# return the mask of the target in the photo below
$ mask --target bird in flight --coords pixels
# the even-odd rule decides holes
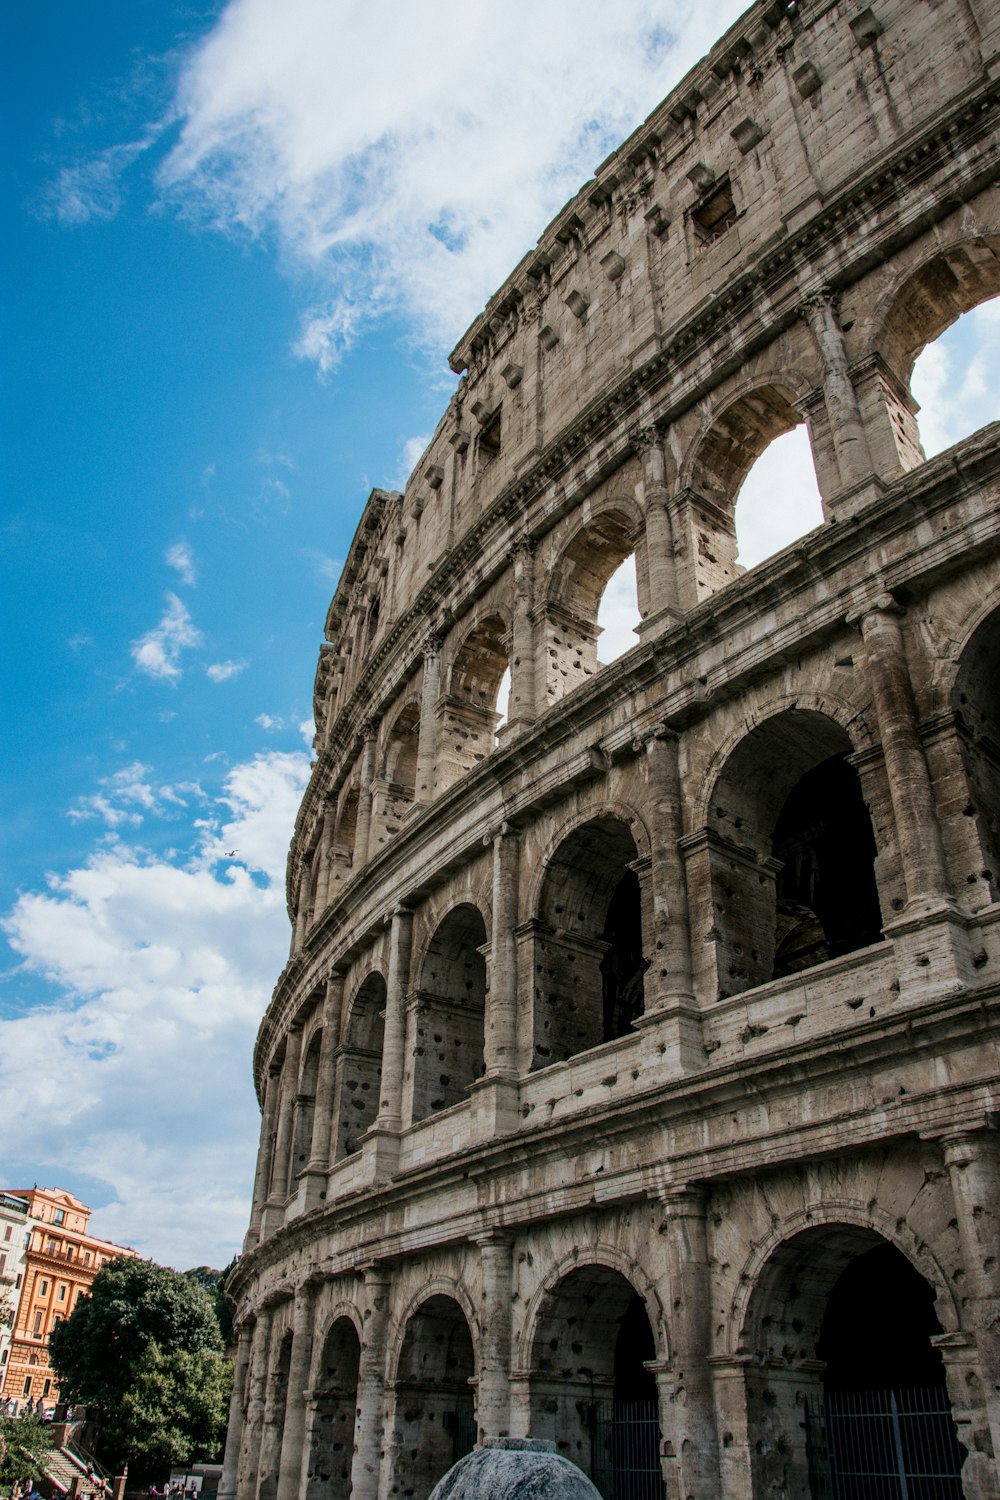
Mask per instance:
[[[239,852],[237,848],[229,851],[225,851],[225,858],[232,858]]]

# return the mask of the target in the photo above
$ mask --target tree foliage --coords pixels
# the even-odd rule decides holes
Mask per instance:
[[[51,1435],[49,1430],[34,1413],[17,1416],[0,1415],[0,1483],[10,1485],[22,1480],[36,1480],[42,1477],[44,1456],[51,1446]]]
[[[215,1458],[224,1438],[231,1370],[222,1353],[222,1340],[211,1294],[199,1281],[146,1261],[120,1256],[105,1264],[94,1279],[89,1296],[80,1298],[70,1317],[52,1329],[49,1354],[59,1379],[62,1399],[97,1409],[101,1424],[98,1455],[117,1470],[127,1461],[147,1473],[176,1462]]]

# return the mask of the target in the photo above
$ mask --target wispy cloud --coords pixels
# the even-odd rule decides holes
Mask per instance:
[[[225,660],[207,666],[205,670],[208,677],[213,683],[222,683],[235,677],[244,671],[249,664],[247,660]]]
[[[189,587],[195,585],[197,580],[192,550],[189,544],[183,540],[175,543],[168,548],[165,557],[165,561],[168,566],[177,572],[182,583]]]
[[[166,592],[167,606],[158,624],[132,644],[131,653],[138,669],[154,679],[175,682],[181,677],[180,657],[183,650],[199,645],[202,639],[200,631],[195,627],[184,603],[173,592]]]
[[[116,216],[122,205],[124,194],[123,180],[127,172],[148,150],[161,135],[161,126],[154,126],[135,141],[113,145],[86,159],[79,160],[62,167],[34,207],[39,217],[53,220],[65,226],[83,225],[93,220],[109,220]]]

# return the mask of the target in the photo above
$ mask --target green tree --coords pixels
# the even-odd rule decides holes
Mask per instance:
[[[50,1431],[34,1413],[17,1416],[0,1415],[0,1483],[10,1485],[25,1479],[36,1480],[42,1477],[44,1457],[51,1446]]]
[[[100,1425],[97,1455],[117,1472],[125,1461],[147,1474],[170,1462],[216,1458],[224,1438],[231,1370],[222,1353],[222,1340],[211,1294],[196,1281],[151,1262],[120,1256],[100,1268],[88,1296],[79,1300],[70,1317],[52,1329],[49,1356],[59,1378],[61,1399],[96,1408]]]

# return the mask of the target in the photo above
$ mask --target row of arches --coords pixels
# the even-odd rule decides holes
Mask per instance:
[[[691,1410],[696,1392],[712,1386],[707,1348],[694,1368],[670,1302],[654,1278],[612,1256],[590,1261],[585,1254],[545,1282],[511,1348],[499,1350],[463,1283],[436,1279],[374,1334],[358,1306],[341,1302],[328,1317],[299,1332],[277,1322],[268,1347],[254,1348],[271,1388],[288,1406],[303,1395],[288,1390],[296,1337],[308,1339],[302,1452],[282,1455],[303,1473],[299,1491],[312,1500],[348,1500],[362,1460],[378,1473],[377,1494],[425,1500],[438,1479],[501,1420],[505,1430],[547,1439],[591,1477],[606,1500],[665,1500],[679,1459],[688,1485],[694,1468],[719,1474],[713,1418],[698,1435],[704,1451],[694,1459],[689,1450],[699,1424]],[[871,1227],[837,1221],[803,1229],[782,1241],[761,1268],[746,1305],[737,1361],[743,1372],[743,1465],[749,1467],[752,1495],[822,1493],[848,1448],[856,1493],[896,1493],[893,1474],[919,1486],[926,1448],[933,1440],[940,1484],[927,1494],[960,1500],[964,1454],[951,1413],[935,1289],[907,1255]],[[848,1413],[864,1402],[868,1441],[854,1447]],[[373,1400],[376,1422],[362,1425]],[[365,1452],[373,1427],[378,1451]],[[895,1419],[896,1451],[887,1453]]]

